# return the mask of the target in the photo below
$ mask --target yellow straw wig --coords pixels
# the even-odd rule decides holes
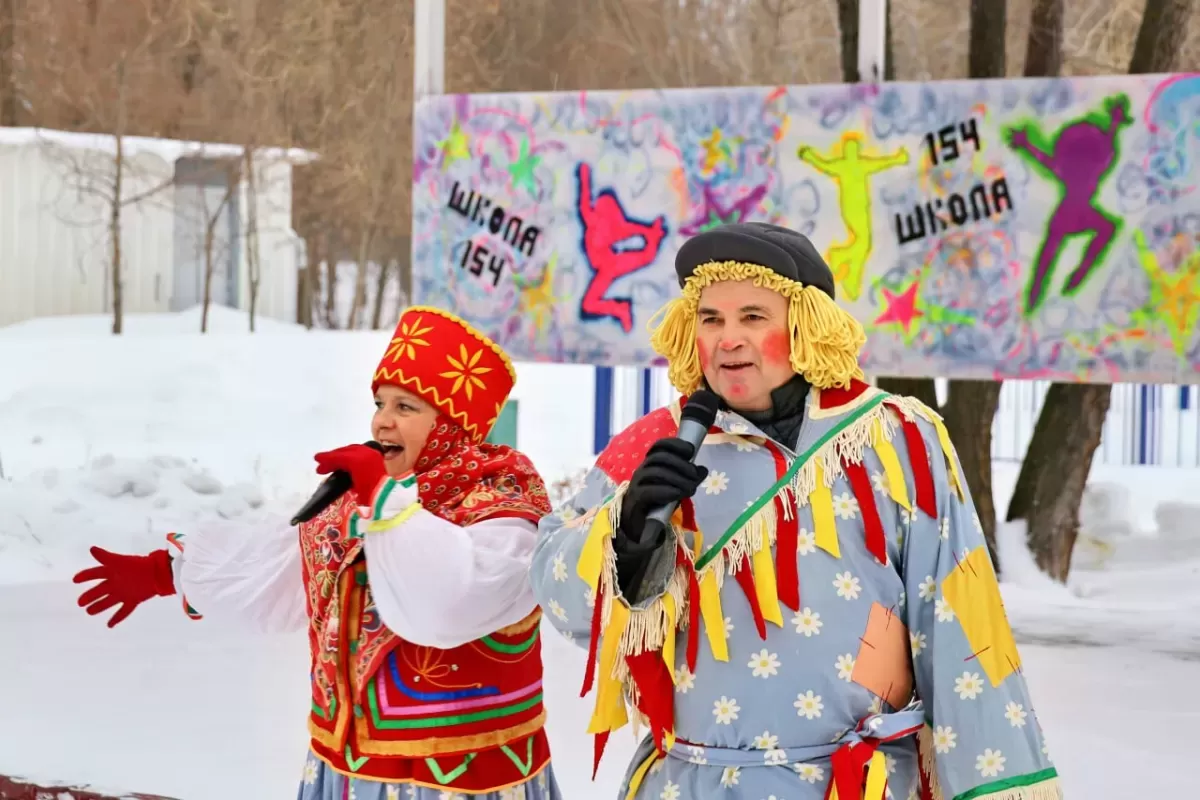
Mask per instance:
[[[681,296],[666,303],[648,323],[653,349],[668,360],[669,379],[677,391],[688,395],[701,387],[703,376],[696,344],[696,328],[700,295],[703,289],[716,282],[748,280],[789,298],[788,324],[792,335],[790,358],[792,368],[817,388],[848,387],[851,379],[864,379],[857,359],[867,339],[861,324],[818,287],[801,284],[760,265],[734,261],[702,263],[685,281]]]

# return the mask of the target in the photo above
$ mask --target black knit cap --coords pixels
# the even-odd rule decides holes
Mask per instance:
[[[711,262],[733,261],[763,266],[784,277],[805,285],[815,286],[835,300],[835,286],[832,272],[809,239],[799,232],[769,223],[750,222],[725,224],[696,235],[685,242],[676,254],[675,267],[681,288],[699,266]]]

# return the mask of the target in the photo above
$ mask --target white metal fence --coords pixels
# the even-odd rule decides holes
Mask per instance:
[[[1112,402],[1095,459],[1096,463],[1119,466],[1200,467],[1200,386],[1114,384]],[[993,425],[992,455],[994,460],[1019,461],[1023,458],[1039,414],[1049,382],[1009,381],[1003,387],[999,409]]]
[[[1109,465],[1150,466],[1200,468],[1200,386],[1117,384],[1113,386],[1112,404],[1094,463]],[[1000,405],[993,427],[993,460],[1019,461],[1023,458],[1034,429],[1049,382],[1035,381],[1007,381],[1002,390]],[[614,369],[612,430],[619,431],[647,410],[666,404],[677,396],[667,380],[666,369],[652,368],[649,392],[642,383],[641,370],[636,368]],[[939,400],[944,400],[948,382],[937,380]]]

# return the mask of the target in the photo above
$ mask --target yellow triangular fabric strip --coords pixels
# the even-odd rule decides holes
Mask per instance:
[[[632,775],[629,782],[629,787],[626,796],[626,800],[633,800],[636,796],[639,789],[646,775],[655,762],[659,760],[660,756],[657,750],[651,750],[648,756],[637,768]]]
[[[665,593],[661,599],[666,620],[666,626],[662,650],[662,657],[674,683],[678,682],[675,667],[677,613],[675,599],[670,593]]]
[[[901,507],[911,512],[912,506],[908,493],[905,475],[897,453],[892,444],[884,438],[881,421],[877,419],[873,422],[872,436],[876,443],[874,449],[882,464],[887,481],[889,496]]]
[[[621,682],[613,676],[613,670],[618,656],[620,641],[629,620],[630,612],[627,606],[615,599],[611,603],[610,620],[602,632],[598,669],[595,707],[587,732],[593,734],[616,730],[628,723],[628,717]]]
[[[591,524],[577,563],[577,573],[590,589],[596,591],[604,560],[604,542],[607,537],[612,536],[614,532],[610,521],[607,507],[602,507],[596,514]]]
[[[715,569],[707,569],[702,572],[699,579],[700,607],[707,638],[715,661],[729,661],[724,618],[717,583]]]
[[[777,592],[777,583],[771,549],[764,535],[763,540],[763,546],[753,553],[751,562],[757,599],[764,619],[781,627],[783,626],[783,616]]]
[[[841,558],[834,515],[831,489],[825,485],[823,468],[819,459],[814,459],[813,463],[815,471],[815,487],[809,497],[813,517],[815,545],[836,558]]]
[[[957,460],[954,455],[954,449],[947,430],[942,420],[935,417],[931,420],[935,427],[940,444],[948,464],[954,486],[961,502],[966,502],[965,485],[959,470]]]

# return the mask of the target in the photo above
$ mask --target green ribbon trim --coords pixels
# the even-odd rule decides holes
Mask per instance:
[[[534,738],[530,737],[527,741],[526,746],[526,756],[523,763],[512,750],[506,745],[502,745],[500,749],[510,759],[520,772],[523,777],[528,777],[532,768],[533,760],[533,754]]]
[[[747,509],[741,513],[722,535],[695,561],[695,570],[700,571],[716,557],[735,534],[757,513],[768,503],[773,501],[776,494],[791,481],[798,471],[806,465],[816,453],[838,434],[873,410],[889,395],[880,393],[849,414],[839,423],[828,431],[813,445],[794,460],[785,474],[781,477]]]
[[[404,730],[436,728],[499,718],[518,714],[536,706],[542,702],[543,693],[539,692],[530,698],[519,703],[465,714],[450,715],[412,719],[385,719],[381,717],[375,685],[374,680],[367,686],[368,702],[375,727],[384,730]]]
[[[1055,767],[1051,767],[1040,771],[985,784],[955,796],[952,800],[972,800],[979,797],[1014,789],[1024,788],[1048,781],[1058,779],[1058,774]]]
[[[437,781],[442,785],[446,785],[452,782],[464,774],[473,760],[475,759],[477,754],[470,753],[465,756],[463,761],[454,769],[449,772],[443,772],[434,758],[426,758],[425,762]]]
[[[527,640],[516,643],[506,643],[497,641],[491,636],[484,636],[480,641],[489,648],[494,651],[509,654],[516,654],[525,652],[532,648],[537,641],[540,635],[540,629],[535,626],[533,633]]]

